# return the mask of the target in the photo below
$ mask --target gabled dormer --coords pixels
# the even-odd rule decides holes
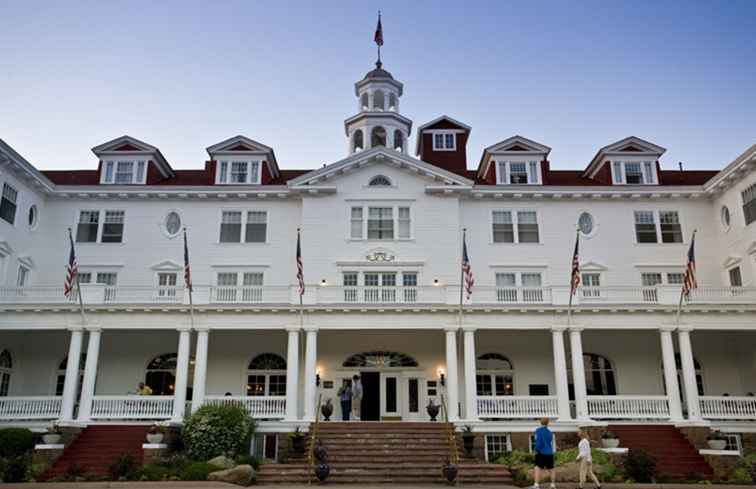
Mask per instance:
[[[208,165],[209,170],[214,172],[214,182],[218,185],[257,185],[266,184],[279,177],[279,170],[273,149],[269,147],[244,136],[239,135],[206,148],[211,160]]]
[[[158,148],[126,135],[92,148],[93,153],[99,158],[100,184],[111,185],[142,185],[155,183],[161,180],[174,177],[175,173]]]
[[[605,185],[658,185],[660,181],[659,159],[666,149],[639,138],[632,136],[601,148],[597,153],[583,174],[583,177],[591,179]]]
[[[463,175],[467,173],[466,158],[466,145],[471,131],[471,127],[446,115],[443,115],[417,128],[417,135],[416,154],[421,160],[455,173]]]
[[[539,185],[545,182],[549,167],[548,156],[552,148],[520,136],[516,135],[486,148],[482,155],[478,170],[478,178],[491,185]]]

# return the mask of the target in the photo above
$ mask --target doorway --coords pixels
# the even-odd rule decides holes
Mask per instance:
[[[361,421],[380,421],[380,373],[376,371],[371,372],[361,372],[360,374],[363,390],[363,397],[361,405]]]

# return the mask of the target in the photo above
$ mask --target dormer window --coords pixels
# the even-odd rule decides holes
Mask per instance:
[[[627,184],[630,185],[647,185],[656,184],[656,174],[654,162],[650,161],[614,161],[612,164],[612,176],[614,184],[619,185]]]
[[[104,173],[102,177],[102,183],[109,184],[125,185],[140,184],[145,184],[146,174],[146,168],[147,162],[143,160],[133,161],[111,161],[109,160],[104,162]]]
[[[499,161],[497,167],[497,178],[498,184],[538,184],[540,181],[540,169],[537,161]]]
[[[456,134],[452,132],[434,132],[433,135],[433,151],[456,151]]]
[[[261,166],[259,161],[229,161],[223,160],[219,162],[216,181],[220,184],[259,184],[260,180],[260,172]]]

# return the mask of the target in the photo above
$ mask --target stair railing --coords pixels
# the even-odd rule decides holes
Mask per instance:
[[[319,428],[319,420],[321,408],[322,394],[318,396],[317,406],[315,412],[315,420],[310,435],[310,444],[308,452],[308,464],[309,468],[308,473],[308,485],[312,484],[312,479],[315,469],[315,463],[314,450]]]
[[[459,461],[459,456],[454,426],[449,421],[449,414],[445,398],[442,393],[441,398],[442,407],[444,415],[444,421],[446,426],[448,450],[449,451],[448,458],[448,464],[458,465]]]

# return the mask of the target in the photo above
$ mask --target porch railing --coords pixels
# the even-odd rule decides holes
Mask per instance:
[[[613,396],[587,396],[589,417],[597,419],[666,419],[670,417],[668,400],[666,396],[646,396],[617,395]]]
[[[515,418],[532,419],[544,417],[554,417],[558,416],[557,396],[477,396],[478,412],[480,418]]]
[[[35,420],[56,419],[60,416],[62,396],[24,396],[22,397],[0,397],[0,419],[5,420]]]
[[[93,400],[91,416],[94,419],[143,419],[147,420],[158,419],[168,419],[172,416],[174,396],[142,396],[128,395],[126,396],[95,396]]]
[[[756,303],[756,287],[704,287],[692,289],[688,302],[694,304],[710,304],[733,303],[739,304],[746,303]]]
[[[210,405],[240,405],[247,409],[252,418],[267,419],[283,418],[285,414],[286,400],[285,396],[267,396],[263,397],[249,396],[206,396],[205,400],[205,404]]]
[[[741,397],[719,396],[701,396],[699,399],[702,418],[713,419],[742,420],[756,420],[756,397],[746,396]]]

